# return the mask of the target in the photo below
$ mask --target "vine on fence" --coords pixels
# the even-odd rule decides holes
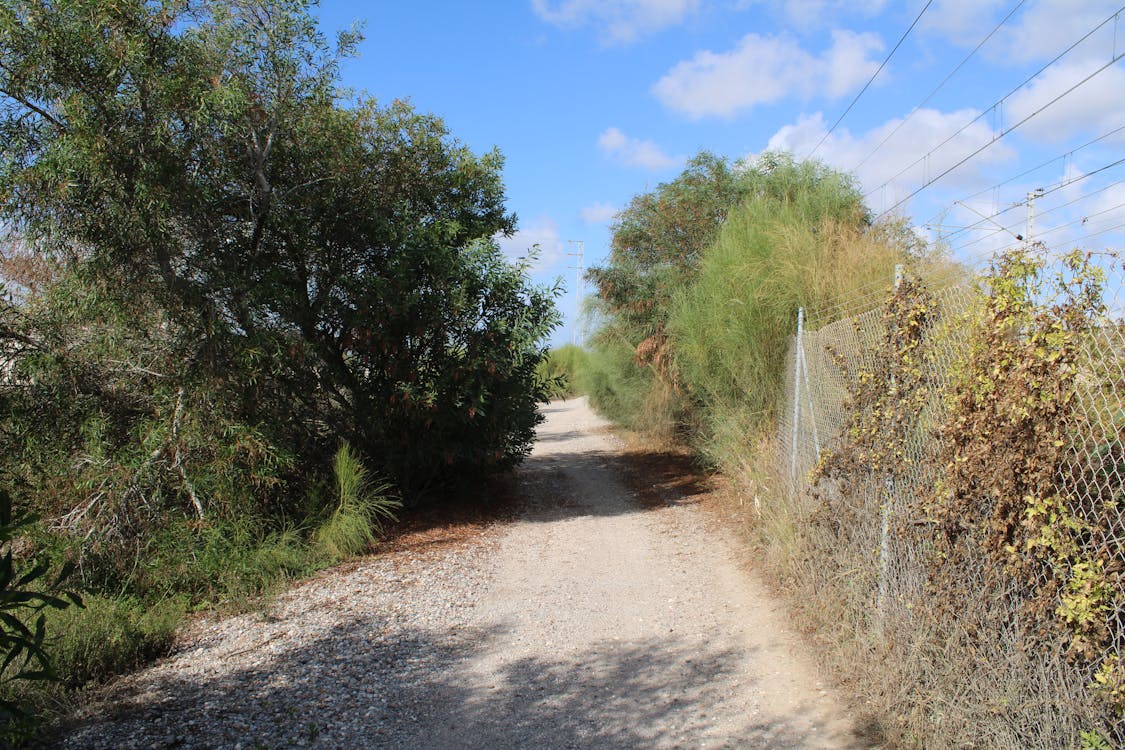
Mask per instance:
[[[872,473],[885,477],[896,478],[909,469],[913,461],[907,450],[908,437],[917,429],[918,414],[925,409],[931,390],[930,370],[925,363],[926,355],[922,345],[938,316],[933,296],[919,279],[902,278],[885,307],[882,318],[882,336],[878,345],[871,353],[871,367],[852,372],[843,357],[834,352],[834,358],[850,386],[844,444],[824,457],[817,471],[817,477],[851,481]]]
[[[1111,527],[1121,519],[1116,497],[1097,499],[1094,515],[1077,507],[1081,499],[1073,491],[1076,470],[1078,441],[1091,430],[1078,390],[1079,379],[1092,377],[1082,366],[1083,345],[1104,321],[1104,273],[1080,252],[1069,253],[1051,284],[1044,277],[1043,264],[1027,251],[1013,251],[999,259],[987,280],[989,292],[980,320],[972,327],[968,356],[963,359],[949,394],[947,419],[941,430],[939,461],[943,477],[924,507],[936,530],[931,585],[953,610],[966,585],[964,571],[983,566],[983,584],[1014,605],[1006,609],[1022,621],[1028,639],[1044,645],[1061,641],[1071,662],[1091,668],[1093,690],[1118,711],[1125,709],[1125,670],[1114,650],[1125,600],[1120,543],[1113,543]]]

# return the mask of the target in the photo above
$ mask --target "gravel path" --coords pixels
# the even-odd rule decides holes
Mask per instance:
[[[391,551],[316,577],[280,597],[266,613],[238,616],[194,628],[174,657],[111,686],[104,699],[86,708],[61,743],[66,748],[358,748],[676,748],[682,747],[863,748],[847,715],[823,685],[764,588],[739,565],[734,539],[709,525],[700,509],[684,502],[646,510],[634,502],[614,465],[619,447],[581,399],[551,405],[534,454],[519,472],[519,487],[527,505],[517,520],[474,535],[469,543],[421,546]]]

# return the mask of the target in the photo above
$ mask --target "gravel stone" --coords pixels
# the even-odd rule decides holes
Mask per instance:
[[[581,398],[544,407],[548,417],[534,453],[516,475],[524,507],[516,520],[480,529],[469,538],[405,545],[322,573],[281,595],[263,612],[198,621],[183,634],[174,655],[140,672],[117,680],[68,720],[52,744],[65,748],[688,748],[867,748],[832,690],[810,661],[765,588],[740,564],[733,535],[716,529],[690,501],[643,509],[629,493],[613,463],[620,447]]]

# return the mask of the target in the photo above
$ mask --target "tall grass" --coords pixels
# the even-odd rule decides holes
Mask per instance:
[[[168,651],[177,630],[194,609],[216,606],[242,611],[291,580],[372,548],[386,521],[392,519],[400,503],[389,494],[387,485],[373,482],[356,453],[345,443],[336,453],[332,468],[331,494],[327,498],[331,512],[317,525],[271,527],[266,519],[246,514],[232,519],[215,518],[202,523],[194,519],[180,519],[155,530],[138,553],[131,574],[113,582],[100,573],[89,576],[80,571],[74,581],[84,589],[85,608],[50,612],[47,620],[48,648],[59,682],[4,682],[0,697],[14,702],[41,719],[81,698],[81,689],[136,668]],[[72,558],[80,541],[44,536],[43,545],[51,557]],[[28,735],[34,725],[0,727],[0,743]],[[325,505],[329,482],[316,483],[308,500],[310,507]],[[97,568],[96,557],[86,561]]]
[[[540,380],[549,384],[551,398],[571,398],[586,392],[584,377],[588,358],[587,351],[573,343],[549,349],[547,357],[541,360],[537,368],[537,374]]]
[[[666,377],[659,377],[652,364],[637,365],[635,347],[623,338],[611,334],[605,336],[589,354],[585,367],[583,382],[592,407],[609,419],[629,429],[650,434],[656,437],[672,437],[683,416],[682,396]]]
[[[401,506],[400,502],[389,495],[389,484],[373,484],[365,467],[348,444],[344,443],[337,451],[334,461],[334,472],[336,487],[336,505],[332,515],[314,532],[314,541],[318,550],[334,561],[364,552],[373,547],[385,521],[395,520],[395,511]]]
[[[806,324],[813,327],[870,306],[874,295],[891,289],[896,263],[923,266],[936,274],[945,265],[910,257],[903,249],[856,222],[823,215],[827,211],[823,196],[820,200],[775,202],[752,200],[731,212],[715,244],[706,252],[694,284],[674,298],[669,328],[677,366],[685,388],[700,411],[700,448],[719,465],[736,466],[750,448],[753,437],[769,427],[775,419],[790,338],[795,334],[798,308],[806,309]]]

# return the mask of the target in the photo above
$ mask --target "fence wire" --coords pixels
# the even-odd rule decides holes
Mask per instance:
[[[950,390],[970,350],[968,314],[985,303],[985,285],[974,282],[934,292],[936,318],[923,343],[928,392],[905,434],[901,461],[892,473],[871,473],[844,486],[814,476],[821,459],[844,444],[850,411],[850,379],[875,367],[874,355],[884,336],[883,310],[878,309],[808,330],[801,326],[791,342],[786,371],[786,398],[780,410],[778,472],[789,484],[786,495],[796,516],[820,524],[827,493],[838,498],[836,516],[827,520],[832,533],[806,545],[821,585],[834,587],[860,635],[903,662],[898,675],[914,682],[914,702],[925,705],[931,727],[960,721],[968,726],[959,741],[982,747],[1109,747],[1125,747],[1125,712],[1098,692],[1098,667],[1117,664],[1125,651],[1125,616],[1120,589],[1109,596],[1118,606],[1086,614],[1104,619],[1108,644],[1099,658],[1080,662],[1068,657],[1065,647],[1028,649],[1018,593],[988,601],[988,608],[1005,601],[1007,609],[973,613],[971,601],[984,585],[985,561],[969,562],[955,572],[966,594],[963,628],[959,634],[935,633],[931,614],[936,605],[927,580],[936,563],[934,545],[919,532],[919,502],[942,481],[940,425],[947,416]],[[1110,553],[1111,584],[1120,588],[1125,568],[1125,387],[1125,270],[1116,262],[1105,285],[1107,313],[1081,341],[1078,374],[1073,382],[1081,427],[1068,446],[1062,482],[1068,503],[1091,530],[1083,542]],[[968,655],[961,666],[951,654],[958,637]]]

